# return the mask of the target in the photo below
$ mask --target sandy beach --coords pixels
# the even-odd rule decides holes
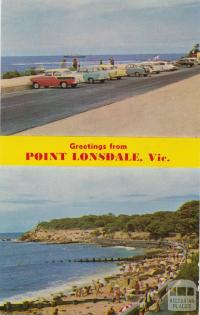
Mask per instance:
[[[151,257],[142,259],[136,262],[126,262],[126,261],[119,263],[120,272],[108,277],[90,282],[88,286],[73,287],[73,293],[67,295],[62,293],[58,294],[52,294],[52,298],[47,301],[50,305],[47,307],[30,307],[27,311],[23,310],[23,314],[47,315],[58,314],[74,315],[78,314],[87,315],[107,315],[111,307],[115,310],[116,314],[122,314],[125,309],[136,307],[144,299],[144,295],[150,294],[152,300],[150,308],[157,309],[161,300],[161,292],[168,281],[174,279],[177,275],[182,265],[185,261],[185,258],[181,250],[176,250],[171,248],[160,254],[155,254]],[[43,303],[46,299],[41,297],[39,300],[35,301],[35,303]],[[12,312],[12,314],[18,314],[18,312]],[[2,312],[2,314],[9,314],[6,312]]]
[[[199,88],[200,82],[200,76],[199,74],[192,77],[146,93],[141,95],[128,98],[122,101],[116,102],[106,106],[83,113],[42,126],[34,128],[16,134],[19,135],[68,135],[79,136],[84,135],[105,136],[136,136],[183,137],[195,137],[200,135],[199,122],[199,106],[200,92]]]

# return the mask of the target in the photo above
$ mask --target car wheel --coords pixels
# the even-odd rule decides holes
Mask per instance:
[[[139,77],[139,73],[137,72],[135,72],[135,76],[138,77]]]
[[[62,87],[60,88],[66,89],[67,87],[67,83],[65,82],[61,82],[60,86]]]
[[[117,80],[120,80],[121,78],[122,77],[117,77]]]
[[[104,83],[105,82],[104,78],[103,80],[100,80],[100,83]]]
[[[72,88],[76,88],[77,86],[77,84],[72,84],[71,86]]]
[[[40,84],[36,82],[33,83],[33,88],[35,89],[39,89],[40,88]]]
[[[94,79],[92,78],[88,78],[88,83],[93,84],[94,83]]]

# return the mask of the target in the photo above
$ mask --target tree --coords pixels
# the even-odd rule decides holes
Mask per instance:
[[[185,279],[193,281],[198,287],[199,273],[198,265],[199,261],[199,257],[198,254],[194,254],[191,259],[191,263],[184,264],[181,268],[181,269],[178,275],[178,279]]]

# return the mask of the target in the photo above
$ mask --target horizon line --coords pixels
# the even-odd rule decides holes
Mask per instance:
[[[1,59],[3,57],[40,57],[44,56],[46,57],[63,56],[98,56],[102,56],[113,55],[117,56],[124,55],[146,55],[151,54],[155,55],[172,54],[185,54],[182,52],[149,52],[147,53],[110,53],[96,54],[92,53],[92,54],[87,53],[67,54],[55,54],[49,55],[41,54],[35,55],[37,54],[31,55],[1,55]]]

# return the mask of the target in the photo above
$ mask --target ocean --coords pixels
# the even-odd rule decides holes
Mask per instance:
[[[21,300],[26,298],[46,296],[52,293],[69,291],[73,285],[83,284],[94,279],[100,278],[104,275],[110,275],[118,269],[116,263],[72,263],[68,262],[69,259],[90,258],[96,257],[100,258],[107,257],[125,257],[134,256],[144,253],[143,249],[126,248],[122,247],[101,247],[96,245],[84,244],[48,244],[31,242],[27,243],[16,242],[16,238],[20,237],[20,233],[13,233],[5,234],[0,234],[0,251],[1,255],[0,264],[0,302],[16,300]]]
[[[32,67],[38,67],[42,65],[47,69],[52,68],[58,68],[60,67],[63,56],[14,56],[10,57],[1,56],[1,73],[4,73],[8,71],[12,71],[16,70],[19,71],[23,71],[31,68]],[[116,63],[128,63],[140,61],[150,60],[159,55],[156,53],[154,54],[138,54],[104,55],[89,55],[77,57],[78,61],[81,66],[88,65],[93,65],[98,64],[101,59],[105,62],[108,62],[109,58],[113,57]],[[176,60],[185,54],[183,53],[176,54],[172,53],[166,54],[159,54],[160,60]],[[67,57],[67,64],[70,66],[72,63],[72,57]]]

